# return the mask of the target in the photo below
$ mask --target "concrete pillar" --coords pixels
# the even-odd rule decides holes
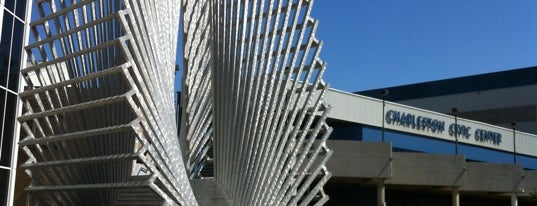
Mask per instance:
[[[458,187],[454,187],[453,189],[452,187],[452,206],[459,206],[460,203],[459,198],[459,189]]]
[[[516,193],[514,191],[511,195],[511,206],[518,206],[518,202]]]
[[[385,188],[384,179],[379,179],[377,182],[377,205],[380,206],[386,206],[385,199]]]

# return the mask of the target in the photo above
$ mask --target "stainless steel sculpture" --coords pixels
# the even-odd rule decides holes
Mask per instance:
[[[32,178],[32,184],[27,188],[32,204],[71,205],[197,205],[188,178],[202,178],[200,171],[208,164],[215,164],[214,177],[229,195],[233,205],[322,205],[328,198],[321,188],[331,175],[324,166],[332,151],[327,148],[325,142],[331,131],[325,122],[328,107],[323,100],[327,85],[321,80],[326,66],[318,57],[323,44],[314,37],[318,22],[310,17],[313,0],[265,0],[253,1],[231,0],[185,0],[181,3],[173,0],[44,0],[36,2],[40,19],[31,24],[33,43],[26,47],[32,65],[20,71],[28,87],[20,95],[25,111],[18,119],[22,126],[24,137],[19,143],[30,159],[21,166]],[[179,138],[175,128],[173,80],[177,31],[181,5],[183,9],[184,66],[181,127]]]
[[[40,19],[30,24],[34,43],[26,47],[32,65],[21,71],[28,88],[20,94],[26,112],[18,118],[25,134],[19,143],[30,159],[20,167],[26,170],[32,178],[32,184],[26,189],[32,199],[30,204],[66,205],[197,205],[184,168],[175,125],[173,79],[175,67],[175,56],[180,9],[180,2],[171,0],[45,0],[36,2]]]
[[[207,155],[213,146],[215,170],[214,175],[216,180],[229,193],[234,205],[321,205],[328,199],[321,188],[330,176],[324,165],[332,152],[324,145],[332,129],[325,124],[326,113],[330,108],[322,101],[327,85],[321,80],[326,65],[318,58],[322,43],[314,37],[318,22],[310,17],[313,0],[268,0],[250,1],[228,0],[184,0],[184,71],[181,103],[183,107],[180,138],[185,141],[184,149],[188,151],[186,163],[191,178],[199,177],[203,166],[214,159]]]

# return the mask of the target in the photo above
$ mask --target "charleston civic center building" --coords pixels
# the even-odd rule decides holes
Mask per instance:
[[[322,60],[323,41],[316,37],[317,27],[322,26],[312,14],[314,0],[0,0],[0,205],[62,206],[81,205],[187,205],[230,206],[285,205],[472,206],[537,205],[537,67],[513,69],[492,73],[357,92],[339,91],[323,79],[328,64]],[[173,87],[181,81],[178,94]],[[180,71],[182,80],[173,79]],[[177,53],[182,61],[177,65]]]

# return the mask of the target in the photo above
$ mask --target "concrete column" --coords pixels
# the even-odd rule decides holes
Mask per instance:
[[[384,179],[379,179],[377,182],[377,205],[380,206],[386,206],[385,199],[385,188]]]
[[[458,187],[454,187],[453,189],[452,187],[452,206],[459,206],[460,202],[459,204],[459,189]]]
[[[514,191],[511,195],[511,206],[518,206],[518,202],[516,193]]]

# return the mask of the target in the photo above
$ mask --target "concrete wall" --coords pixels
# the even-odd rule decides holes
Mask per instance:
[[[521,165],[515,164],[482,163],[474,162],[466,162],[464,156],[458,155],[447,155],[415,153],[391,152],[391,144],[384,142],[369,142],[342,140],[331,140],[327,143],[330,148],[334,150],[334,154],[327,164],[328,169],[332,172],[334,178],[342,178],[346,180],[359,179],[370,179],[370,183],[380,178],[385,180],[386,185],[430,186],[435,187],[460,187],[461,192],[484,193],[495,193],[508,194],[516,191],[520,196],[529,196],[533,188],[537,188],[537,171],[524,171]]]
[[[466,178],[464,174],[465,166],[465,160],[463,156],[459,155],[441,155],[433,154],[411,153],[394,152],[393,155],[393,165],[392,178],[386,181],[387,184],[417,185],[426,186],[445,186],[449,187],[454,186],[464,186]]]
[[[329,140],[327,143],[328,147],[334,151],[334,153],[331,158],[326,164],[328,169],[332,173],[334,177],[342,177],[344,178],[349,177],[372,178],[390,178],[392,173],[391,160],[391,143],[380,143],[356,141],[334,140]]]
[[[461,191],[469,191],[492,192],[497,192],[510,193],[518,190],[522,188],[523,176],[523,169],[521,165],[513,164],[482,163],[472,162],[467,162],[467,181],[465,185],[461,189]]]
[[[524,179],[521,186],[523,189],[524,191],[519,195],[525,196],[529,196],[534,194],[537,195],[537,171],[523,171]]]

